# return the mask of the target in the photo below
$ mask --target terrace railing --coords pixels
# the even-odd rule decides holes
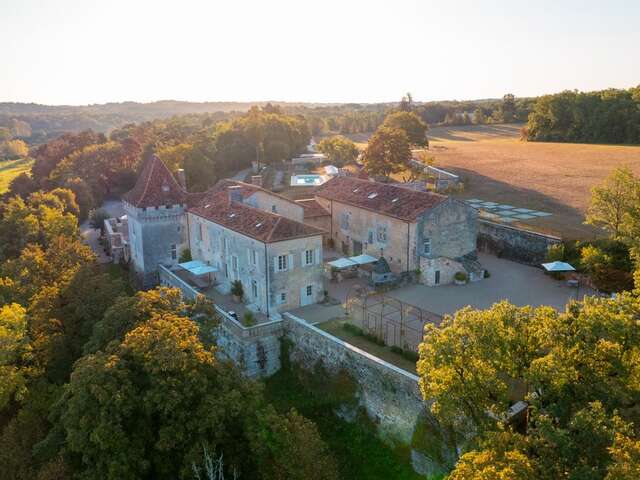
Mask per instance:
[[[275,320],[250,326],[246,326],[237,320],[221,307],[214,305],[215,310],[219,315],[221,319],[221,327],[225,329],[236,337],[243,340],[249,340],[274,335],[278,335],[282,334],[283,328],[283,320]],[[159,265],[159,271],[160,283],[165,286],[177,287],[181,290],[184,297],[190,300],[195,300],[201,293],[166,267]]]

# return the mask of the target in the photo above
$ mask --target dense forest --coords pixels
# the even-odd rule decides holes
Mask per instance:
[[[61,188],[73,190],[79,207],[79,219],[84,220],[92,209],[99,207],[107,196],[120,194],[132,187],[137,177],[137,171],[144,157],[155,151],[174,170],[185,167],[188,187],[193,191],[203,191],[231,173],[250,166],[252,161],[257,160],[264,164],[277,163],[304,150],[310,139],[310,133],[303,117],[283,114],[278,107],[268,104],[261,109],[254,107],[246,113],[229,120],[220,120],[210,114],[188,115],[138,124],[129,124],[114,130],[108,135],[90,130],[74,133],[68,133],[32,149],[31,155],[34,159],[31,175],[21,174],[11,182],[6,198],[17,195],[25,199],[34,191]]]
[[[214,121],[228,120],[239,117],[253,106],[262,108],[268,104],[278,108],[284,113],[305,118],[313,135],[337,133],[344,134],[372,132],[381,124],[388,113],[397,108],[397,103],[359,104],[325,104],[270,102],[245,103],[241,102],[208,102],[202,103],[170,101],[160,101],[146,104],[133,102],[113,103],[101,105],[77,106],[54,106],[14,103],[0,103],[0,126],[10,130],[14,137],[25,141],[31,145],[38,145],[65,133],[75,133],[90,129],[96,132],[107,134],[130,123],[139,123],[178,116],[190,116],[204,114]],[[413,102],[409,93],[405,98],[406,103],[428,124],[460,125],[484,123],[525,122],[534,99],[516,99],[511,95],[506,95],[504,99],[494,99],[466,101]]]
[[[594,143],[640,144],[640,86],[626,90],[612,89],[590,92],[567,91],[538,98],[529,117],[525,133],[527,140],[540,141]]]

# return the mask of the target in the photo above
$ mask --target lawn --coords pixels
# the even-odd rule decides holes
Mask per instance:
[[[334,319],[315,325],[319,328],[336,337],[369,353],[411,373],[416,374],[416,364],[397,353],[392,352],[388,346],[379,345],[363,337],[346,330],[342,327],[347,319],[341,318],[339,319]]]
[[[29,158],[21,159],[4,161],[0,161],[0,194],[5,193],[8,189],[11,181],[21,173],[30,172],[33,160]]]

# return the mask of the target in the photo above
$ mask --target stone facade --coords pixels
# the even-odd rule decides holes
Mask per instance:
[[[418,216],[417,220],[409,222],[387,215],[336,201],[319,197],[315,199],[331,213],[329,235],[333,240],[335,249],[345,255],[357,255],[361,253],[385,257],[393,273],[397,274],[421,269],[421,281],[428,285],[451,283],[456,272],[461,270],[466,272],[467,266],[458,259],[466,256],[475,257],[476,251],[477,221],[478,214],[476,210],[462,202],[450,198]]]
[[[229,293],[233,280],[241,280],[249,309],[273,316],[284,310],[300,307],[304,304],[317,303],[324,298],[324,279],[322,265],[322,236],[318,235],[269,243],[265,243],[234,231],[196,215],[188,213],[191,252],[194,260],[200,260],[218,268],[215,278],[218,290],[224,293]],[[309,296],[307,287],[311,287]]]
[[[127,202],[123,202],[128,220],[128,231],[130,250],[130,255],[133,266],[139,277],[143,288],[149,288],[158,284],[158,265],[172,266],[177,264],[181,253],[188,247],[188,238],[186,228],[186,222],[185,205],[178,204],[167,206],[137,208]]]

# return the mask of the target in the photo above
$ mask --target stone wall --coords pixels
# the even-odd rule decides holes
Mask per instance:
[[[477,240],[478,250],[488,252],[507,259],[530,265],[538,265],[544,261],[549,247],[561,242],[561,238],[517,228],[480,219],[478,223],[478,236]]]
[[[329,371],[334,372],[344,369],[354,377],[360,388],[360,400],[372,419],[377,422],[384,433],[410,444],[416,421],[425,407],[418,386],[418,377],[376,357],[317,328],[289,313],[284,313],[287,338],[292,341],[291,352],[291,360],[310,370],[320,359]]]
[[[447,471],[452,465],[452,459],[456,455],[441,440],[442,436],[436,421],[429,412],[419,390],[418,377],[327,333],[289,313],[284,313],[284,327],[287,338],[291,341],[290,360],[307,369],[312,369],[319,360],[329,372],[335,373],[345,369],[358,383],[359,402],[377,425],[382,438],[390,439],[412,446],[411,458],[414,469],[419,473],[425,475],[439,474]],[[431,452],[421,452],[414,448],[414,434],[418,425],[423,431],[425,425],[431,425]]]

